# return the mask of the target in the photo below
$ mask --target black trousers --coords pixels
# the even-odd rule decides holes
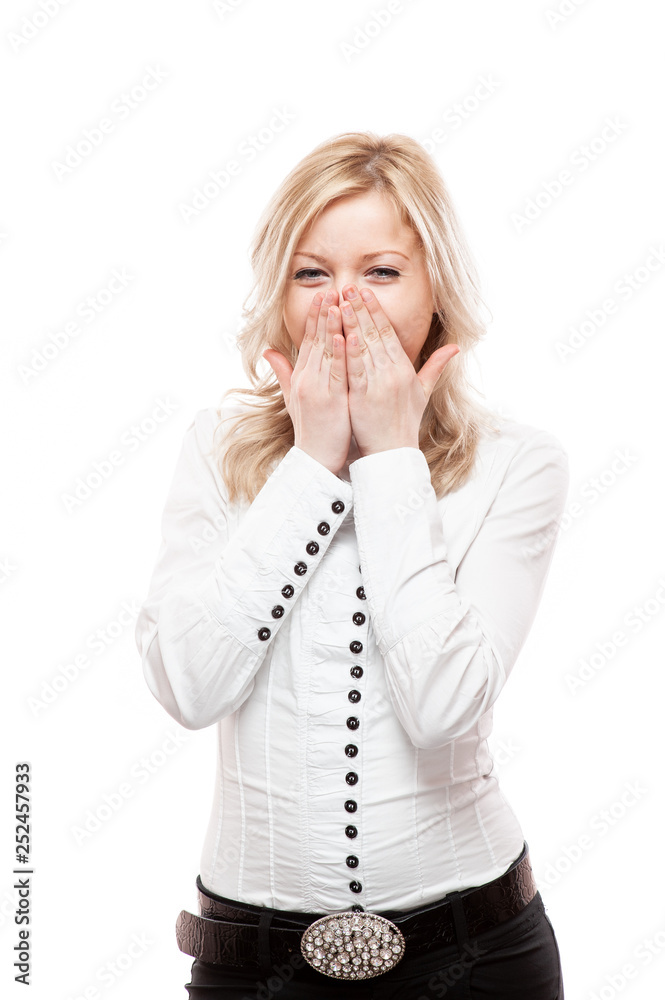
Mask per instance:
[[[468,937],[463,927],[456,925],[458,943],[409,960],[408,949],[399,964],[384,974],[364,982],[334,980],[316,971],[298,954],[286,965],[273,964],[259,974],[194,960],[191,971],[191,981],[186,986],[190,1000],[319,1000],[435,1000],[564,1000],[561,963],[555,934],[539,892],[518,915],[484,934]]]

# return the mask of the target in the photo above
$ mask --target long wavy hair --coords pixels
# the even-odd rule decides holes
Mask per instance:
[[[264,350],[274,347],[295,365],[299,354],[283,322],[284,298],[293,255],[303,234],[332,200],[375,190],[390,198],[404,224],[413,230],[425,259],[436,308],[426,340],[414,367],[417,372],[434,351],[449,342],[461,347],[454,363],[445,367],[425,407],[419,431],[419,446],[427,460],[437,499],[463,484],[471,471],[482,431],[497,432],[497,416],[480,402],[466,375],[466,356],[486,333],[477,272],[445,185],[433,159],[416,140],[404,134],[377,135],[371,132],[346,132],[320,143],[288,174],[267,205],[257,225],[249,253],[255,281],[242,306],[242,330],[237,339],[243,366],[252,386],[228,388],[221,399],[212,452],[226,485],[231,503],[243,497],[251,504],[277,463],[294,444],[294,429],[280,386],[272,370],[260,376],[256,368]],[[246,395],[248,405],[231,406],[231,415],[221,415],[230,394]],[[223,424],[233,421],[230,432]]]

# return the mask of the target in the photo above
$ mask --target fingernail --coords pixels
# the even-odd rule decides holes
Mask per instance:
[[[350,299],[357,297],[357,292],[354,286],[350,286],[350,288],[348,289],[346,297]]]
[[[372,297],[372,294],[370,290],[366,288],[365,288],[361,291],[361,295],[364,301],[370,301]]]

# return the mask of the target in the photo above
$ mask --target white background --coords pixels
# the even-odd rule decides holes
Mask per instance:
[[[196,911],[195,879],[213,788],[215,728],[190,733],[171,721],[143,681],[130,610],[143,600],[158,548],[161,512],[185,430],[197,409],[217,405],[226,387],[247,384],[233,343],[251,276],[247,248],[262,207],[289,170],[321,140],[343,131],[403,132],[430,144],[476,256],[493,321],[478,356],[476,383],[497,410],[557,434],[571,457],[570,506],[536,623],[494,715],[503,789],[522,821],[539,885],[559,939],[568,1000],[655,998],[665,982],[665,911],[662,888],[662,778],[664,539],[662,525],[664,177],[660,6],[646,0],[572,0],[542,2],[401,0],[384,26],[373,19],[388,3],[237,0],[233,3],[109,0],[7,0],[2,4],[0,273],[2,280],[2,516],[0,608],[4,628],[0,869],[0,982],[7,996],[29,995],[14,982],[13,791],[15,762],[30,761],[33,777],[32,999],[90,997],[183,999],[192,961],[175,946],[174,923],[180,908]],[[187,222],[181,209],[230,158],[241,161],[242,171]],[[117,447],[125,461],[70,512],[63,497]],[[106,117],[113,129],[59,177],[56,165]],[[126,274],[126,286],[88,323],[77,309],[89,295],[102,304],[113,270]],[[281,132],[262,132],[262,148],[250,162],[241,145],[268,126],[276,108],[293,117]],[[107,795],[122,804],[86,838],[75,835]],[[37,371],[39,353],[73,320],[79,331]],[[571,691],[569,679],[595,653],[592,677]],[[61,669],[87,651],[89,664],[68,682]],[[152,425],[148,419],[161,399],[174,406],[170,415]],[[131,451],[124,432],[143,423],[143,442]],[[98,628],[112,640],[97,654],[87,643]],[[557,348],[588,322],[565,360]],[[554,180],[566,168],[571,182],[557,192]],[[609,119],[615,123],[612,141],[599,140]],[[619,649],[607,645],[618,630],[627,638]]]

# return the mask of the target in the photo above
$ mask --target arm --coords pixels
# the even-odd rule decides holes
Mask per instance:
[[[135,638],[141,656],[144,675],[151,692],[174,719],[188,729],[201,729],[234,712],[252,692],[255,676],[308,580],[316,569],[352,504],[352,487],[295,445],[281,460],[235,528],[230,530],[229,504],[222,477],[207,453],[211,445],[214,425],[212,411],[200,410],[187,428],[162,517],[162,541],[146,598],[136,619]],[[308,553],[307,544],[313,541],[319,545],[317,553]],[[281,594],[287,584],[294,588],[291,598]],[[334,502],[343,501],[344,511],[333,511]],[[293,568],[300,563],[307,567],[302,576]],[[326,535],[317,529],[324,522],[330,527]],[[281,617],[272,617],[274,608],[282,608]]]
[[[454,577],[446,558],[445,521],[439,510],[426,459],[420,449],[404,447],[368,455],[349,465],[354,497],[354,516],[362,563],[365,591],[394,709],[414,745],[427,749],[444,745],[470,729],[493,704],[502,689],[531,628],[551,562],[568,487],[568,457],[554,437],[543,431],[519,442],[503,476],[499,488]]]

